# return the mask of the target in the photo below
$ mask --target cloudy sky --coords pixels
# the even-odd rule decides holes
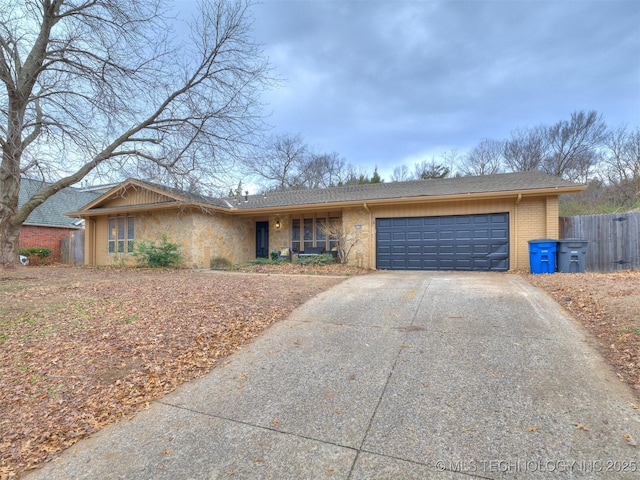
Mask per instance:
[[[512,130],[565,119],[575,110],[598,110],[610,126],[622,124],[640,127],[640,1],[636,0],[416,0],[412,1],[394,0],[266,0],[253,7],[255,37],[262,44],[276,72],[286,81],[265,98],[273,115],[269,119],[277,133],[299,133],[315,150],[340,153],[349,163],[390,174],[395,166],[412,163],[454,148],[464,152],[484,138],[505,139]]]

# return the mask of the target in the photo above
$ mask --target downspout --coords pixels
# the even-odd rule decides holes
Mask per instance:
[[[370,238],[369,243],[369,258],[368,263],[369,269],[373,269],[373,264],[372,260],[373,254],[373,248],[374,244],[372,228],[372,213],[368,206],[366,202],[362,204],[365,210],[369,215],[369,228],[368,230]]]
[[[518,219],[518,210],[517,206],[518,206],[522,199],[522,195],[523,194],[519,193],[515,203],[513,224],[514,226],[514,259],[518,270],[522,267],[518,262],[519,254],[519,247],[518,224],[519,226]],[[510,270],[514,268],[511,261],[510,263]]]
[[[85,222],[85,245],[84,254],[85,258],[83,263],[86,265],[96,265],[95,251],[96,253],[95,237],[96,239],[95,230],[95,220],[86,217]]]

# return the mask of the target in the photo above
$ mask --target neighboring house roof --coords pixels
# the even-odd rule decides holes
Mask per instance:
[[[77,210],[96,199],[101,194],[94,192],[88,192],[72,187],[68,187],[58,192],[50,197],[42,204],[35,208],[24,223],[24,225],[61,227],[68,228],[79,228],[77,222],[77,218],[70,218],[64,214],[71,210]],[[19,198],[19,207],[26,203],[30,197],[49,184],[41,181],[24,178],[22,177],[20,185]]]
[[[257,211],[318,206],[326,207],[369,203],[373,204],[399,201],[430,200],[467,197],[485,197],[524,194],[536,195],[574,193],[584,190],[586,186],[573,183],[542,172],[519,172],[514,173],[421,180],[415,181],[343,186],[320,189],[306,189],[268,192],[264,194],[221,198],[208,197],[149,182],[132,179],[127,180],[84,207],[81,211],[71,212],[67,215],[85,216],[89,214],[106,213],[111,210],[126,210],[133,207],[122,207],[100,208],[101,204],[107,199],[120,193],[125,189],[134,186],[145,188],[164,194],[172,200],[154,205],[159,208],[171,206],[186,206],[190,204],[212,207],[217,210],[248,213]]]

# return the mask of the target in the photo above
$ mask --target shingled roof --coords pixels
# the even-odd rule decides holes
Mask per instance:
[[[78,210],[83,206],[96,199],[100,194],[96,192],[88,192],[72,187],[68,187],[58,192],[49,198],[42,204],[37,207],[28,217],[23,225],[48,226],[70,228],[79,228],[75,224],[76,219],[65,216],[65,212]],[[41,181],[24,178],[22,178],[20,183],[19,200],[19,207],[26,203],[30,197],[49,184]]]
[[[442,179],[432,179],[413,181],[358,185],[351,185],[321,189],[307,189],[269,192],[265,195],[249,195],[245,202],[245,197],[232,197],[225,199],[240,210],[247,209],[352,202],[364,202],[378,200],[405,198],[452,196],[457,195],[559,189],[578,191],[585,187],[542,172],[520,172],[490,175],[458,177]]]
[[[272,191],[262,194],[222,198],[206,196],[142,180],[130,179],[104,194],[105,199],[130,185],[147,188],[167,194],[173,201],[158,203],[155,207],[185,206],[189,205],[210,206],[223,211],[251,212],[258,210],[315,207],[327,207],[363,203],[379,203],[399,199],[404,200],[455,197],[470,195],[490,196],[504,194],[508,195],[521,193],[530,194],[547,194],[551,191],[562,193],[576,193],[587,187],[541,172],[520,172],[480,176],[474,176],[387,183],[343,186],[320,189],[308,189],[277,191]],[[152,204],[100,208],[101,200],[98,199],[80,210],[72,211],[66,214],[82,216],[152,207]]]

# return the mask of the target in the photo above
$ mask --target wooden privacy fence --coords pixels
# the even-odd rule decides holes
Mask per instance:
[[[76,230],[71,232],[70,239],[63,239],[61,242],[61,262],[69,264],[84,264],[84,246],[85,230]]]
[[[625,213],[560,217],[559,228],[560,238],[580,238],[588,241],[585,263],[585,271],[609,272],[634,268],[640,270],[640,212],[629,212]]]

